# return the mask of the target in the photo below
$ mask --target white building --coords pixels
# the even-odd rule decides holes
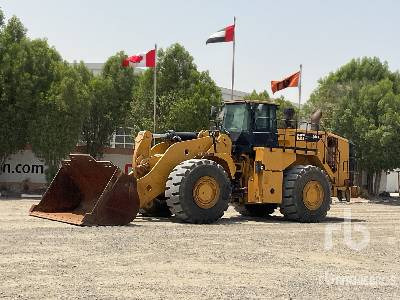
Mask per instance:
[[[397,169],[393,171],[387,172],[386,181],[386,191],[390,193],[397,193],[399,192],[400,180],[400,169]]]

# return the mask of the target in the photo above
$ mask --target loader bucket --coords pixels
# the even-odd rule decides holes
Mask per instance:
[[[30,210],[30,215],[38,217],[82,226],[101,225],[125,225],[131,222],[135,217],[139,209],[139,200],[136,187],[136,179],[134,176],[125,174],[117,167],[108,161],[97,161],[89,155],[85,154],[70,154],[70,160],[62,161],[62,166],[55,177],[38,205],[33,205]]]

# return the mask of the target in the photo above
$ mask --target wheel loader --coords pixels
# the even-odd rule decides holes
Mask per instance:
[[[318,222],[325,218],[330,207],[332,195],[349,197],[357,191],[352,182],[353,150],[350,142],[339,136],[321,129],[318,120],[303,123],[293,120],[293,111],[287,110],[281,124],[277,117],[278,105],[265,101],[237,101],[225,101],[220,120],[213,129],[196,132],[168,132],[164,134],[154,134],[148,131],[140,131],[135,139],[131,173],[125,174],[109,161],[98,161],[86,154],[71,154],[69,160],[65,160],[38,205],[33,205],[29,215],[77,225],[125,225],[131,222],[140,210],[143,215],[154,216],[173,216],[178,220],[189,223],[211,223],[220,219],[231,203],[242,215],[264,217],[272,214],[277,207],[286,219],[301,222]]]

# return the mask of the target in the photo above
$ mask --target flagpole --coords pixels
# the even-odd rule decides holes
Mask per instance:
[[[154,88],[153,95],[153,133],[156,133],[156,95],[157,77],[157,44],[155,44],[155,63],[153,73],[154,80],[154,85],[153,90]]]
[[[299,110],[299,114],[300,113],[301,105],[301,93],[302,77],[302,64],[300,64],[300,77],[298,86],[299,92],[299,108],[298,106]]]
[[[236,23],[236,18],[234,15],[234,31],[233,44],[233,48],[232,65],[232,74],[231,91],[231,100],[233,100],[234,81],[234,72],[235,54],[236,36],[236,27],[235,29]]]

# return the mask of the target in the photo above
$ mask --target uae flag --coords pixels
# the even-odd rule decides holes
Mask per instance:
[[[213,34],[207,39],[206,44],[210,43],[229,42],[230,42],[234,40],[235,29],[235,25],[231,25],[229,26],[224,28],[220,30]]]
[[[299,71],[280,81],[271,81],[271,88],[273,93],[275,93],[277,91],[284,89],[288,87],[298,87],[300,78],[300,71]]]
[[[122,65],[124,67],[129,67],[127,66],[136,67],[155,67],[155,49],[153,49],[145,53],[139,54],[131,56],[123,60]]]

